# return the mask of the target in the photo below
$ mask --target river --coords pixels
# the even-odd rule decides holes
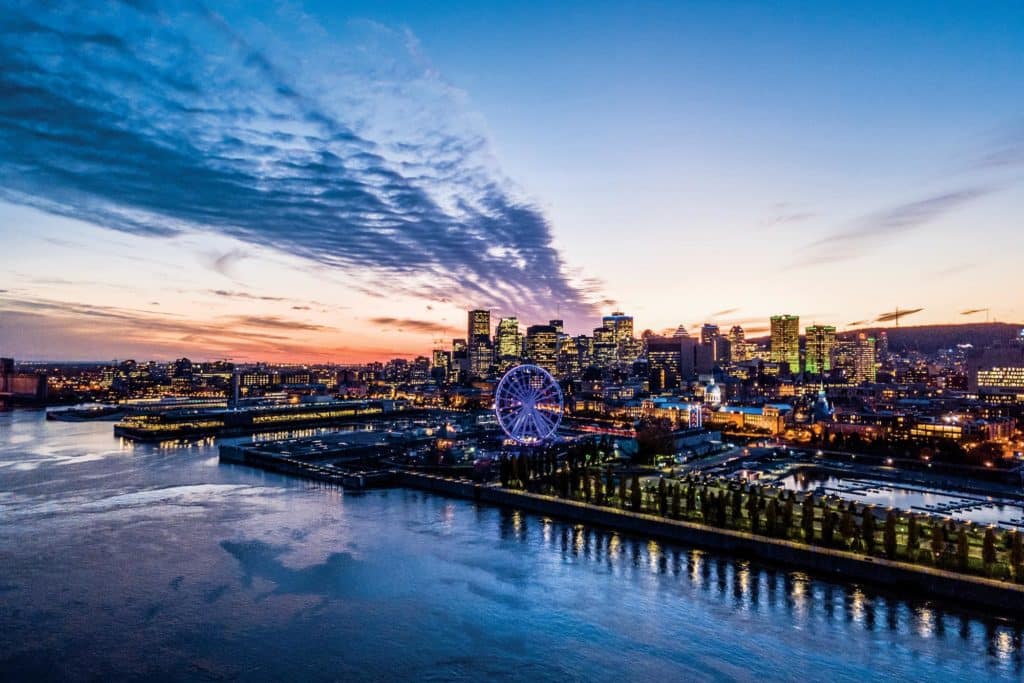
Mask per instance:
[[[1024,674],[1024,624],[967,612],[948,602],[914,600],[735,558],[403,489],[354,494],[219,462],[213,443],[167,448],[127,444],[112,437],[111,423],[47,423],[39,411],[0,412],[0,677],[8,680],[85,679],[406,680],[794,680],[862,681],[882,675],[892,680],[1019,680]]]

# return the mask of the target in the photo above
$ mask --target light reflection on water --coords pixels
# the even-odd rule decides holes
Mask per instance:
[[[216,451],[207,443],[173,450],[140,445],[126,452],[111,436],[109,424],[47,423],[30,413],[0,414],[0,464],[34,463],[31,469],[0,468],[0,549],[5,563],[0,582],[0,670],[14,678],[116,678],[174,674],[177,678],[532,680],[732,680],[739,679],[860,681],[880,671],[892,679],[1019,680],[1023,674],[1021,624],[967,614],[950,603],[910,600],[865,586],[844,586],[798,572],[577,524],[405,490],[387,490],[358,495],[231,465],[208,466]]]
[[[926,490],[914,485],[901,485],[859,477],[840,477],[821,471],[803,470],[779,479],[778,484],[787,489],[798,491],[818,490],[860,503],[877,505],[886,508],[890,507],[964,520],[969,520],[979,524],[998,524],[1005,527],[1014,528],[1024,526],[1024,505],[977,494],[964,494],[938,489]]]

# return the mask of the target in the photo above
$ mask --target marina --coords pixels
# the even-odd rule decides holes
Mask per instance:
[[[940,486],[928,486],[912,483],[899,483],[847,475],[839,476],[833,473],[817,472],[812,468],[802,468],[778,479],[777,483],[787,489],[800,492],[813,492],[886,508],[895,508],[982,525],[996,525],[1006,529],[1024,528],[1024,503],[1014,498],[960,492],[944,489]]]

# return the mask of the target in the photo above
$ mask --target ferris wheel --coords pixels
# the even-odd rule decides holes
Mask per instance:
[[[563,400],[561,388],[551,374],[539,366],[526,364],[511,368],[502,378],[496,389],[494,409],[499,422],[506,434],[520,444],[536,445],[552,438],[562,420]]]

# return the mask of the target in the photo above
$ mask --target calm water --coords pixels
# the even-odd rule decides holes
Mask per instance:
[[[861,681],[882,675],[895,679],[1018,680],[1023,676],[1020,625],[964,614],[951,604],[912,602],[721,556],[400,489],[354,496],[218,462],[212,445],[175,449],[124,446],[111,436],[111,424],[46,423],[40,413],[0,413],[0,679],[74,678],[294,679],[539,680],[808,680]]]
[[[994,524],[1007,528],[1021,528],[1024,524],[1024,508],[1020,504],[993,497],[924,488],[913,485],[903,486],[867,478],[847,477],[840,478],[824,472],[806,470],[781,478],[778,483],[788,489],[799,491],[817,490],[821,487],[827,493],[860,503],[877,505],[883,508],[891,507],[971,521],[980,524]]]

